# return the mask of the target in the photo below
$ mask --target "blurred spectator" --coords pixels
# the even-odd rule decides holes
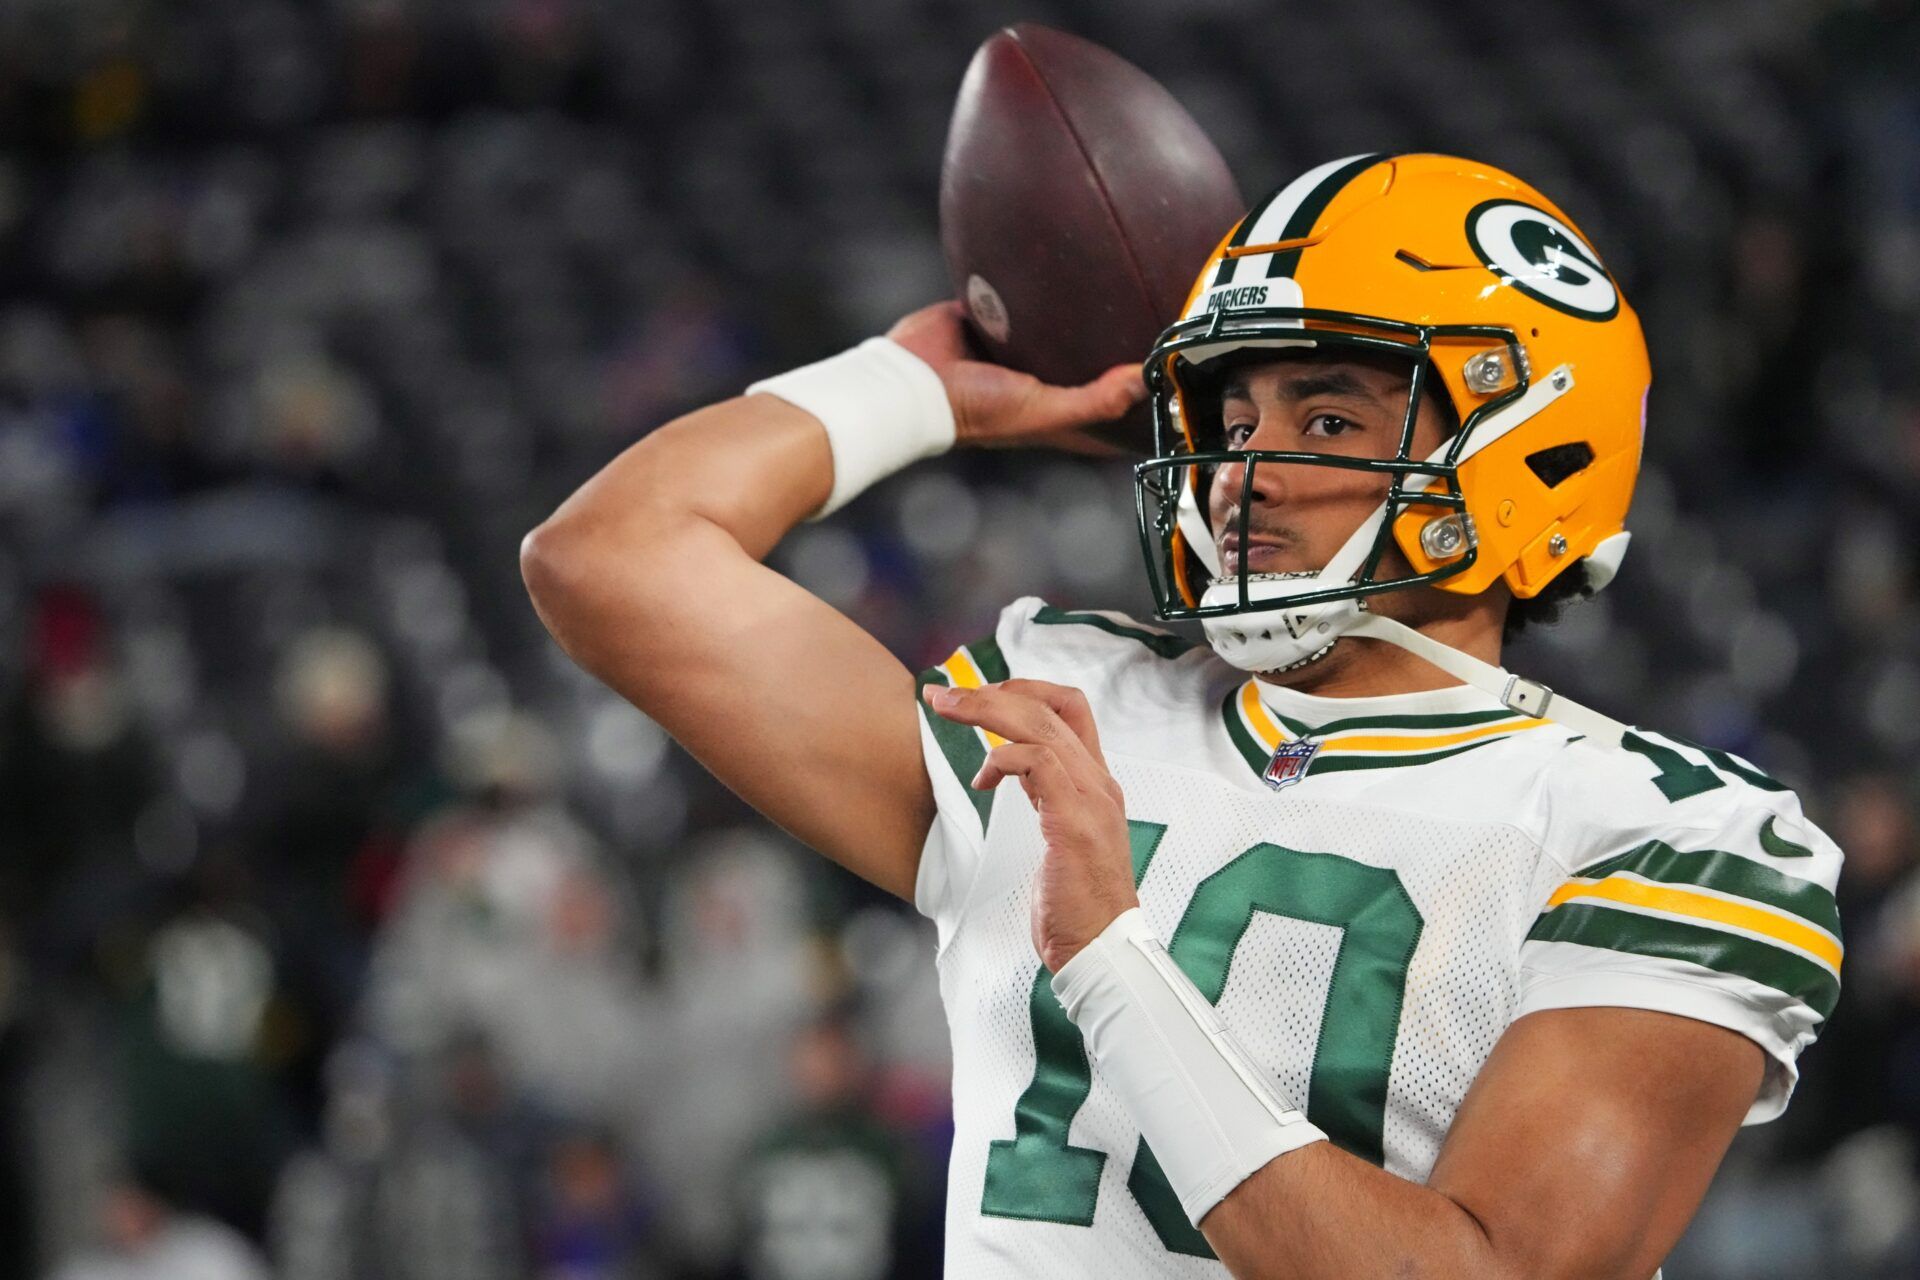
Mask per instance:
[[[177,1211],[138,1180],[126,1179],[106,1191],[101,1215],[104,1248],[81,1255],[52,1273],[54,1280],[269,1280],[271,1273],[256,1249],[235,1230],[211,1218]]]
[[[323,1145],[289,1162],[275,1194],[272,1237],[282,1280],[345,1280],[368,1275],[390,1280],[507,1280],[525,1273],[526,1197],[522,1184],[538,1131],[530,1123],[524,1132],[509,1118],[482,1046],[469,1040],[448,1058],[421,1062],[415,1071],[368,1042],[343,1045],[330,1065],[330,1091]]]
[[[538,1104],[572,1116],[613,1117],[633,1094],[649,1063],[650,1002],[638,979],[634,923],[590,833],[551,800],[556,746],[541,725],[525,716],[508,714],[468,728],[453,768],[473,796],[468,803],[440,814],[420,829],[409,844],[393,916],[375,947],[368,994],[370,1023],[383,1041],[405,1054],[436,1053],[462,1032],[477,1029]]]
[[[791,851],[768,834],[748,827],[712,833],[689,848],[686,864],[677,870],[664,910],[664,1035],[670,1048],[645,1112],[634,1117],[654,1165],[673,1174],[664,1187],[675,1229],[694,1266],[714,1267],[738,1249],[738,1224],[732,1209],[733,1180],[752,1141],[785,1106],[792,1083],[782,1055],[795,1023],[805,1019],[819,996],[819,953],[808,934],[803,876]]]
[[[912,1166],[909,1148],[874,1110],[874,1072],[850,1020],[842,1014],[822,1018],[800,1029],[787,1055],[796,1103],[790,1115],[755,1142],[738,1180],[744,1222],[742,1271],[749,1280],[882,1280],[924,1275],[939,1254],[923,1252],[926,1206],[919,1189],[927,1184],[923,1172]]]
[[[633,1178],[610,1134],[583,1129],[562,1137],[550,1150],[542,1216],[536,1229],[535,1253],[540,1280],[643,1280],[664,1274],[658,1260],[655,1219],[651,1206],[633,1189]]]
[[[154,935],[147,952],[150,980],[123,1012],[120,1071],[127,1118],[126,1149],[154,1187],[177,1204],[213,1214],[253,1233],[260,1231],[275,1173],[291,1144],[290,1123],[266,1050],[267,1015],[276,985],[273,956],[251,921],[197,908],[168,921]]]
[[[1920,1021],[1920,881],[1920,830],[1908,784],[1887,775],[1868,773],[1851,778],[1840,788],[1835,827],[1849,860],[1838,893],[1848,952],[1848,981],[1844,1007],[1834,1019],[1834,1040],[1806,1065],[1815,1083],[1814,1096],[1829,1102],[1823,1113],[1810,1107],[1808,1121],[1818,1121],[1817,1140],[1824,1145],[1836,1144],[1850,1134],[1891,1117],[1904,1124],[1920,1151]]]

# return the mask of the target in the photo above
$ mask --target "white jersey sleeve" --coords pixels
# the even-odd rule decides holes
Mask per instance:
[[[1109,707],[1144,707],[1147,724],[1155,721],[1154,707],[1177,708],[1187,685],[1204,679],[1197,664],[1205,653],[1193,652],[1194,662],[1169,664],[1196,648],[1191,642],[1108,611],[1063,611],[1036,597],[1023,597],[1004,608],[992,636],[957,647],[942,663],[919,674],[918,684],[968,688],[1018,677],[1069,685],[1088,695],[1104,741],[1137,726],[1112,723]],[[921,703],[921,748],[935,797],[936,814],[922,851],[915,887],[915,907],[936,924],[943,947],[965,909],[980,870],[996,793],[974,790],[970,785],[997,736],[944,720]],[[1177,664],[1181,674],[1169,680],[1168,666]]]
[[[1540,911],[1521,946],[1520,999],[1514,1018],[1545,1009],[1603,1006],[1655,1009],[1724,1026],[1755,1041],[1769,1057],[1765,1083],[1744,1122],[1761,1123],[1782,1113],[1797,1078],[1796,1060],[1830,1013],[1838,996],[1842,946],[1834,891],[1842,857],[1835,843],[1805,818],[1794,793],[1737,757],[1642,731],[1629,733],[1624,752],[1571,743],[1544,780],[1545,851],[1539,883]]]

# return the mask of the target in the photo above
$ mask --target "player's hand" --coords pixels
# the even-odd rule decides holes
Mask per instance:
[[[1044,964],[1055,973],[1124,911],[1136,905],[1123,792],[1105,765],[1088,701],[1078,689],[1040,681],[1015,679],[970,690],[925,686],[927,705],[947,720],[988,730],[1007,740],[993,747],[972,785],[986,791],[1009,777],[1017,778],[1037,811],[1046,851],[1035,889],[1031,915],[1033,943]]]
[[[975,358],[964,325],[964,306],[956,301],[945,301],[914,311],[894,325],[887,336],[928,363],[942,379],[955,415],[958,443],[982,446],[1048,446],[1082,452],[1117,453],[1121,450],[1084,436],[1082,429],[1119,418],[1146,396],[1139,365],[1116,365],[1094,381],[1078,387],[1051,386],[1030,375]]]

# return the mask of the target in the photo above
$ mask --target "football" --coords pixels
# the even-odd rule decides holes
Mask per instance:
[[[943,164],[940,201],[941,239],[956,295],[965,305],[974,339],[985,358],[1066,386],[1086,382],[1117,363],[1144,360],[1154,340],[1177,316],[1199,268],[1246,208],[1227,164],[1197,123],[1167,90],[1147,74],[1097,43],[1036,24],[1019,24],[994,33],[977,51],[965,75],[951,122]],[[1151,450],[1151,431],[1145,407],[1095,434],[1134,453]]]

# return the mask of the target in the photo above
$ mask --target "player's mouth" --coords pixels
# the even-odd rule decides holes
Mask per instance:
[[[1249,573],[1280,573],[1301,567],[1289,561],[1298,561],[1295,540],[1289,537],[1256,534],[1246,540],[1244,547],[1237,531],[1230,531],[1222,536],[1219,546],[1222,574],[1230,576],[1239,575],[1244,560]]]

